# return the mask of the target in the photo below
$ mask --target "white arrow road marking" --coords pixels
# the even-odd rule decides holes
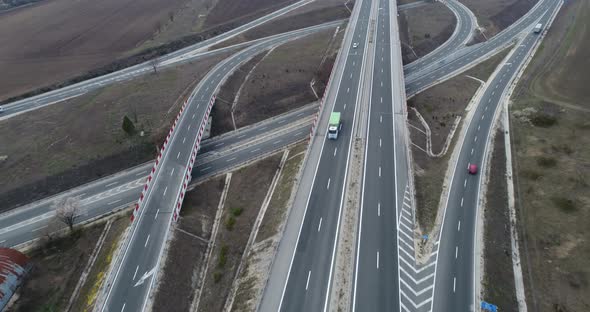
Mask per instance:
[[[155,267],[148,271],[138,280],[138,282],[133,286],[136,287],[142,285],[146,279],[153,275],[154,271],[155,271]]]

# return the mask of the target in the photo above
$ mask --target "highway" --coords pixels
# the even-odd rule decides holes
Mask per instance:
[[[327,89],[325,116],[332,110],[341,113],[342,129],[337,140],[327,140],[325,134],[326,125],[320,121],[318,125],[318,136],[314,138],[314,145],[311,153],[319,149],[319,154],[316,165],[307,164],[306,169],[314,172],[310,182],[311,187],[308,194],[302,193],[297,202],[304,210],[302,222],[294,227],[298,229],[293,250],[291,246],[286,248],[285,259],[290,264],[286,268],[286,276],[282,270],[271,276],[276,286],[267,286],[267,291],[272,291],[272,294],[265,293],[260,310],[265,311],[309,311],[328,310],[329,292],[334,269],[335,249],[341,213],[355,118],[361,96],[369,38],[369,20],[375,16],[377,6],[371,6],[371,0],[363,0],[356,3],[352,15],[336,65],[332,82]],[[353,48],[354,42],[358,43],[358,48]],[[274,262],[280,262],[284,266],[283,259]]]
[[[401,121],[405,126],[405,116],[404,112],[405,100],[402,60],[395,1],[379,0],[379,12],[376,24],[375,54],[373,67],[365,148],[364,171],[355,264],[352,311],[399,311],[399,294],[397,232],[398,199],[405,189],[398,190],[398,184],[405,185],[407,181],[407,165],[406,150],[402,142],[397,143],[394,130],[396,121],[393,114],[400,114],[404,117]],[[397,171],[399,164],[403,164],[400,171]]]
[[[84,94],[111,84],[130,80],[142,75],[152,72],[153,68],[149,61],[142,63],[104,75],[77,83],[58,89],[38,95],[2,105],[6,109],[0,116],[0,120],[10,118],[20,114],[34,110],[80,96]],[[302,0],[270,13],[255,20],[231,30],[214,37],[162,56],[158,58],[160,68],[179,64],[204,57],[210,55],[221,53],[250,45],[270,38],[264,38],[245,43],[211,51],[206,50],[213,46],[270,21],[312,2],[312,0]],[[327,24],[333,26],[341,21],[326,23]],[[312,26],[315,27],[322,25]]]
[[[116,260],[111,284],[106,290],[106,298],[102,311],[140,311],[144,309],[150,292],[153,286],[155,274],[158,270],[173,212],[182,190],[186,170],[197,142],[199,127],[208,113],[209,103],[226,77],[242,64],[256,55],[277,45],[298,38],[288,35],[276,37],[269,42],[264,42],[253,45],[219,63],[208,73],[191,94],[185,111],[181,114],[175,129],[155,171],[153,180],[145,195],[141,208],[132,225],[129,240]],[[303,36],[315,32],[309,29]]]
[[[434,311],[468,311],[479,305],[475,300],[475,283],[474,264],[480,257],[475,254],[477,231],[476,225],[479,206],[480,190],[485,170],[483,161],[490,147],[489,138],[492,134],[495,115],[501,110],[501,102],[504,98],[504,93],[508,88],[526,59],[539,39],[539,35],[531,32],[532,23],[523,39],[515,49],[504,65],[490,82],[478,103],[461,144],[459,156],[453,174],[444,214],[444,223],[440,235],[435,283],[435,293],[432,307]],[[552,10],[546,12],[540,20],[545,26],[560,2],[555,0]],[[479,168],[479,172],[476,176],[468,174],[467,168],[468,164],[476,164]]]

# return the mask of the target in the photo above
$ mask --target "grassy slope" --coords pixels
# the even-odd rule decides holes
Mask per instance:
[[[587,54],[590,49],[590,34],[588,28],[590,17],[590,5],[588,1],[577,0],[565,5],[524,76],[511,110],[517,189],[517,205],[524,230],[524,245],[525,279],[529,303],[534,310],[549,311],[586,311],[590,305],[589,289],[590,279],[590,249],[588,220],[590,220],[590,191],[589,186],[590,168],[587,163],[590,158],[590,94],[586,82],[590,64]]]

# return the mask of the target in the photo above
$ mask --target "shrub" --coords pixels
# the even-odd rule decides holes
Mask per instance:
[[[216,271],[215,273],[214,271],[213,277],[214,283],[218,283],[221,279],[223,275],[223,272]]]
[[[571,199],[560,196],[555,196],[551,198],[551,199],[554,204],[563,211],[567,213],[573,212],[577,210],[576,203]]]
[[[123,131],[129,135],[133,135],[135,131],[135,127],[133,123],[128,117],[126,114],[123,119],[122,129],[125,130]]]
[[[236,217],[241,215],[243,211],[244,210],[240,207],[235,207],[237,208],[232,208],[231,213],[232,215]]]
[[[551,127],[557,123],[557,118],[548,114],[540,113],[532,117],[531,121],[534,126],[545,128]]]
[[[551,157],[544,157],[542,156],[537,158],[537,164],[542,167],[548,168],[553,167],[555,167],[557,163],[556,159]]]
[[[218,262],[218,268],[223,268],[225,265],[227,261],[228,246],[226,245],[222,245],[219,255]]]
[[[232,215],[230,215],[226,220],[225,225],[227,230],[232,231],[234,227],[236,220],[234,216]]]

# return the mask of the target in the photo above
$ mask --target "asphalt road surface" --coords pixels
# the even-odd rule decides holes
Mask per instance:
[[[336,93],[333,111],[341,112],[342,129],[337,140],[328,140],[324,137],[317,138],[323,141],[322,150],[305,207],[305,213],[288,273],[287,279],[278,308],[281,311],[319,311],[328,309],[329,292],[333,270],[335,246],[343,201],[344,189],[350,152],[355,115],[362,86],[361,76],[365,74],[365,56],[368,46],[368,31],[371,12],[371,0],[363,0],[356,3],[343,46],[343,63],[336,64],[342,66],[341,75],[328,90],[328,99],[332,99],[331,94]],[[353,42],[358,43],[358,47],[353,49]],[[277,309],[269,306],[269,310]]]
[[[460,153],[450,186],[449,196],[444,217],[444,223],[440,240],[436,273],[436,283],[433,307],[433,311],[472,311],[479,303],[474,302],[474,288],[476,282],[474,278],[474,261],[479,260],[475,256],[475,241],[477,209],[483,170],[482,165],[492,128],[495,113],[500,106],[504,91],[509,87],[510,83],[528,56],[540,36],[530,31],[501,69],[490,83],[478,104],[462,144]],[[468,174],[467,164],[476,164],[480,169],[480,173],[473,175]],[[553,10],[544,14],[540,21],[545,26]]]

